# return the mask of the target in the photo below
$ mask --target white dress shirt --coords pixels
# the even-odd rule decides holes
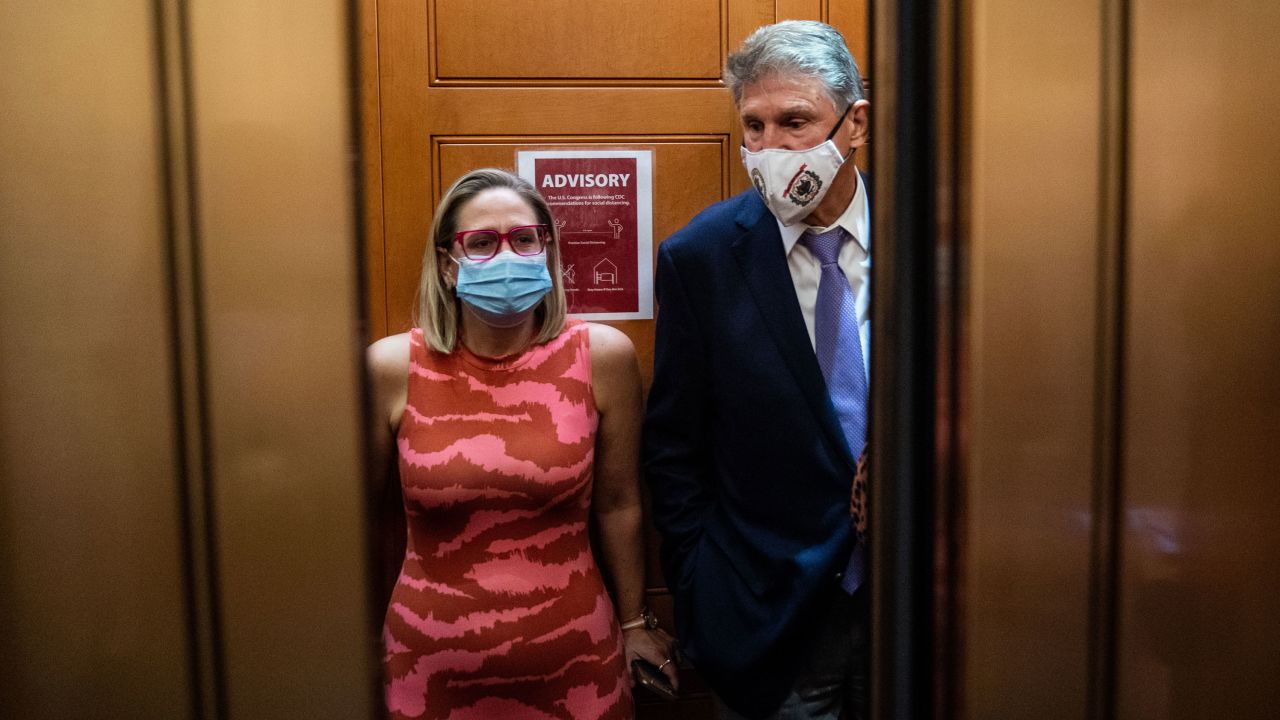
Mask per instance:
[[[848,280],[854,296],[859,326],[864,368],[869,380],[870,345],[869,291],[870,269],[870,212],[863,180],[859,174],[855,194],[845,211],[831,226],[820,228],[799,224],[788,227],[778,223],[789,268],[811,343],[816,349],[815,332],[815,309],[821,272],[820,263],[807,248],[797,242],[806,229],[820,234],[839,226],[851,235],[853,240],[842,245],[837,261]]]

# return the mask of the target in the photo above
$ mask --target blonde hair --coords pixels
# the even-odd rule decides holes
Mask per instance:
[[[537,215],[538,221],[551,229],[551,238],[547,245],[547,265],[552,287],[535,310],[535,318],[540,326],[533,340],[535,344],[546,343],[563,332],[567,311],[567,303],[562,282],[558,231],[547,202],[530,182],[502,169],[485,168],[471,171],[455,182],[445,194],[436,210],[427,246],[424,250],[421,273],[413,315],[414,324],[422,329],[425,345],[439,352],[452,354],[458,342],[460,303],[453,290],[443,282],[439,249],[449,251],[457,231],[457,217],[462,207],[487,189],[509,188],[522,198]]]

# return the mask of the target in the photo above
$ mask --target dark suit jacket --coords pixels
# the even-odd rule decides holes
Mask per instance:
[[[769,714],[783,700],[799,669],[824,600],[831,597],[851,545],[849,502],[855,462],[845,443],[803,320],[776,222],[753,189],[706,209],[660,246],[655,277],[659,307],[655,352],[655,373],[644,426],[643,461],[653,500],[652,516],[663,537],[662,557],[667,581],[675,599],[677,632],[682,649],[725,702],[747,716]]]

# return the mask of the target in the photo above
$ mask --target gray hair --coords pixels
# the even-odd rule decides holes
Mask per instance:
[[[740,104],[743,88],[775,73],[803,75],[819,79],[838,111],[842,112],[856,101],[864,99],[863,83],[857,66],[841,34],[831,26],[817,21],[789,20],[758,28],[745,40],[740,48],[728,56],[724,70],[724,80],[731,92],[735,105]]]
[[[457,230],[457,217],[462,207],[486,190],[497,188],[510,189],[522,198],[534,212],[540,223],[550,226],[552,235],[546,249],[548,270],[553,287],[534,312],[540,326],[533,340],[535,344],[546,343],[560,334],[565,324],[567,305],[562,279],[558,231],[547,202],[532,184],[520,177],[501,169],[485,168],[469,172],[454,183],[444,195],[435,213],[429,240],[424,251],[421,273],[414,313],[414,324],[422,329],[425,343],[437,352],[452,353],[458,340],[459,301],[452,288],[443,282],[442,249],[447,254]]]

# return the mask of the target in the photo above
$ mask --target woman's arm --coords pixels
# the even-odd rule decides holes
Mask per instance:
[[[621,331],[609,326],[590,324],[589,332],[593,390],[599,417],[596,445],[593,511],[599,527],[604,565],[612,579],[619,620],[624,621],[639,617],[644,607],[644,577],[641,498],[639,488],[639,445],[642,413],[641,384],[633,343]],[[673,658],[674,644],[668,633],[641,626],[623,631],[628,661],[640,657],[662,668],[674,687],[679,683]]]
[[[400,418],[406,405],[410,356],[410,339],[407,332],[380,339],[366,349],[366,367],[371,395],[370,416],[367,420],[372,453],[371,484],[370,491],[377,497],[381,497],[394,470],[395,447],[394,442]]]
[[[406,333],[378,340],[366,350],[366,366],[370,399],[366,433],[370,447],[370,466],[367,470],[367,505],[373,509],[374,536],[380,561],[375,570],[378,577],[378,598],[382,608],[389,601],[403,563],[406,538],[404,513],[399,480],[395,439],[400,418],[407,401],[410,339]]]

